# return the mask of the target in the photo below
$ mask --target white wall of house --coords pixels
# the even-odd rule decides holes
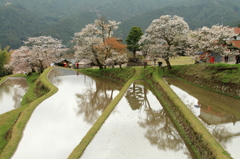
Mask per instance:
[[[236,40],[240,40],[240,36],[239,34],[236,38]]]

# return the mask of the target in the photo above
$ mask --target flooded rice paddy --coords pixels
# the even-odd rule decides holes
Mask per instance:
[[[2,83],[0,83],[0,115],[7,112],[17,108],[20,107],[22,99],[28,88],[28,86],[27,82],[25,78],[17,77],[8,77],[8,79]]]
[[[208,130],[218,141],[222,145],[224,149],[228,151],[234,159],[239,158],[240,154],[239,148],[240,146],[240,100],[227,96],[217,93],[200,88],[186,83],[181,81],[174,78],[165,78],[166,81],[172,89],[180,98],[185,104],[199,119]]]
[[[94,79],[90,77],[80,74],[78,74],[74,71],[62,69],[55,69],[49,74],[49,78],[53,83],[53,84],[59,88],[58,92],[38,105],[38,106],[34,111],[23,133],[23,136],[15,153],[12,158],[17,159],[21,158],[28,159],[66,159],[92,126],[93,124],[98,118],[106,107],[117,94],[121,88],[119,84],[105,80]]]
[[[49,75],[50,81],[59,89],[57,93],[44,101],[35,109],[23,133],[23,136],[15,153],[12,158],[17,159],[21,158],[28,159],[43,159],[47,158],[58,159],[66,159],[92,126],[107,106],[120,91],[123,85],[104,79],[97,79],[65,69],[53,69]],[[143,81],[137,81],[131,85],[123,97],[90,143],[81,157],[81,159],[102,159],[113,158],[117,159],[128,158],[146,158],[150,159],[155,158],[162,158],[166,159],[179,158],[187,159],[192,157],[180,135],[178,133],[167,114],[151,90],[147,83]],[[240,143],[240,100],[225,96],[190,85],[172,78],[166,78],[166,81],[170,86],[206,127],[209,131],[234,158],[238,158],[240,154],[238,150]],[[0,98],[3,96],[1,91]],[[8,93],[8,89],[4,88]]]
[[[118,159],[129,158],[134,159],[145,158],[149,159],[158,158],[171,159],[176,158],[180,159],[185,158],[192,158],[185,144],[170,120],[167,114],[155,96],[148,88],[146,82],[140,82],[140,84],[136,83],[132,84],[118,104],[90,143],[81,157],[81,159]]]

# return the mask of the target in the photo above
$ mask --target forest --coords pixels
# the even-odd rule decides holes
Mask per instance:
[[[11,46],[12,49],[17,49],[23,44],[22,41],[27,39],[27,37],[40,36],[45,35],[60,39],[67,46],[71,46],[71,41],[75,32],[78,32],[88,24],[91,23],[100,16],[102,16],[109,20],[115,20],[121,23],[118,30],[115,33],[116,36],[125,40],[130,30],[133,26],[141,27],[143,31],[146,29],[153,20],[158,18],[162,15],[177,15],[183,17],[189,25],[191,29],[199,28],[205,26],[209,27],[215,24],[221,24],[236,27],[240,22],[239,15],[240,17],[240,0],[231,0],[227,1],[219,0],[205,0],[201,1],[179,0],[171,0],[167,1],[161,0],[109,0],[80,0],[82,1],[72,0],[67,1],[59,0],[0,0],[0,43],[2,47]]]

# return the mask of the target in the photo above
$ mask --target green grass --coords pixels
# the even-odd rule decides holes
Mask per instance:
[[[225,86],[230,86],[235,88],[240,87],[240,65],[236,64],[231,64],[219,63],[217,64],[195,64],[191,65],[173,66],[169,73],[175,76],[185,80],[189,83],[209,90],[213,91],[236,98],[240,98],[236,93],[232,92],[222,92],[219,90],[212,89],[214,85],[220,85],[225,84]],[[233,69],[219,70],[219,68],[229,68],[232,67],[237,67],[237,69]],[[198,81],[198,84],[194,83],[194,82]]]
[[[174,74],[176,73],[179,75],[188,75],[206,79],[210,80],[214,80],[213,79],[219,82],[226,83],[232,83],[239,84],[240,82],[240,65],[236,64],[228,64],[220,63],[218,64],[196,64],[190,65],[174,66],[170,72]],[[220,68],[227,68],[229,67],[237,67],[237,69],[217,70]]]
[[[123,83],[125,84],[133,75],[135,70],[132,68],[123,68],[122,70],[119,68],[108,68],[104,69],[80,69],[76,71],[80,72],[85,73],[89,75],[97,76],[98,77],[110,79],[117,82]]]

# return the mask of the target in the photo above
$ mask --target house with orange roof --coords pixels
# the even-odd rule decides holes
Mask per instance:
[[[234,39],[231,43],[236,47],[240,48],[240,28],[234,28],[234,32],[237,34],[239,34],[235,37],[235,41]]]

